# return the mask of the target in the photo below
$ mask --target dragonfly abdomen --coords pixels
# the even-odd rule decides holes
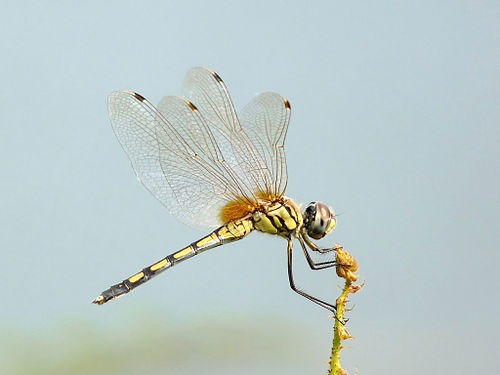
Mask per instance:
[[[119,283],[112,286],[100,294],[93,302],[100,305],[127,293],[169,268],[202,252],[229,242],[238,240],[249,234],[254,228],[254,223],[249,217],[241,220],[232,221],[222,226],[203,238],[178,251],[167,256],[161,260],[135,274]]]

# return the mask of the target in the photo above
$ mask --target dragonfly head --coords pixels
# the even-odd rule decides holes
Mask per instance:
[[[304,225],[308,235],[312,238],[318,240],[329,234],[336,224],[336,221],[334,213],[330,208],[323,204],[318,202],[311,202],[306,208],[304,212]]]

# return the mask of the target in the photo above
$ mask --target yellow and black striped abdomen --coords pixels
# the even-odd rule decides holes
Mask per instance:
[[[129,292],[152,278],[162,272],[176,264],[192,257],[204,251],[224,244],[230,242],[238,240],[246,236],[255,228],[252,219],[248,218],[229,222],[201,239],[178,251],[168,256],[119,283],[112,286],[100,294],[93,302],[100,305]]]
[[[253,213],[253,217],[255,229],[262,232],[272,234],[288,237],[298,231],[303,226],[303,219],[302,214],[298,206],[292,201],[288,199],[283,199],[283,200],[276,202],[264,207],[260,210]]]

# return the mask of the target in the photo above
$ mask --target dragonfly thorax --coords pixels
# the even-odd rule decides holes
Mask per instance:
[[[300,209],[291,199],[283,198],[278,201],[263,205],[256,211],[252,215],[255,229],[262,232],[272,234],[288,237],[292,234],[294,234],[300,230],[303,224],[303,218]]]

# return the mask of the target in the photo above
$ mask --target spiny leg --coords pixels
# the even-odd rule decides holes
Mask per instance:
[[[305,245],[303,238],[300,235],[298,238],[304,253],[307,261],[309,265],[312,270],[319,270],[328,268],[333,267],[337,265],[336,261],[333,261],[315,262],[310,255]]]
[[[308,294],[303,291],[299,290],[295,285],[293,278],[292,261],[292,250],[293,244],[291,238],[288,238],[287,254],[288,260],[288,273],[290,286],[292,290],[315,303],[330,311],[335,312],[336,309],[334,305],[330,304]]]

